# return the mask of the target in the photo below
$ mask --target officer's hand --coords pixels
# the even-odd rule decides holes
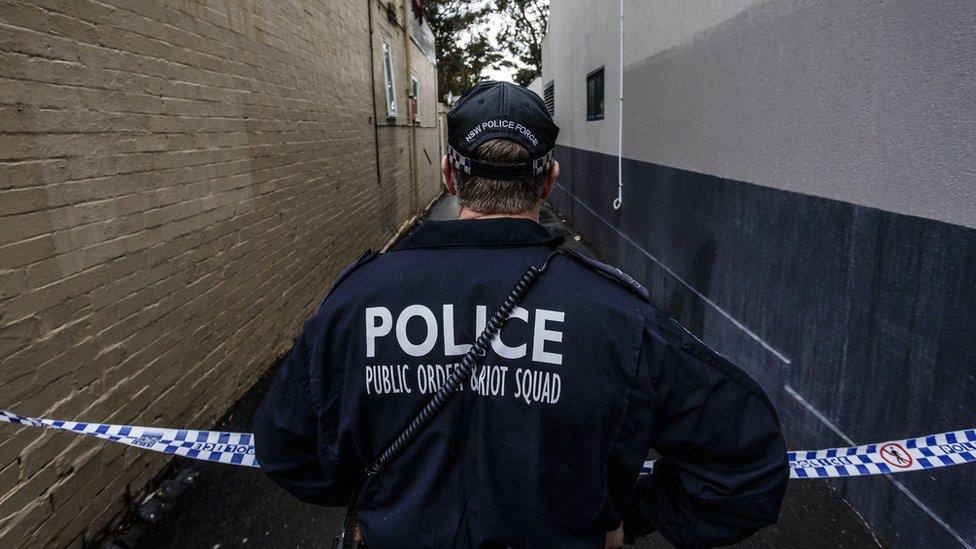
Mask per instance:
[[[605,540],[605,549],[616,549],[622,547],[624,544],[624,536],[623,523],[621,522],[620,526],[615,530],[607,533]]]

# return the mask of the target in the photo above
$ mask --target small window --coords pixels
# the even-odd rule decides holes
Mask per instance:
[[[384,41],[382,45],[385,83],[385,95],[387,106],[388,119],[397,117],[397,105],[393,65],[391,48],[388,42]]]
[[[599,68],[588,75],[586,80],[587,90],[587,120],[602,120],[604,116],[604,67]]]
[[[419,121],[419,80],[413,75],[411,75],[411,101],[412,119],[415,123]]]
[[[543,96],[546,108],[550,116],[554,116],[554,81],[550,81],[545,87]]]

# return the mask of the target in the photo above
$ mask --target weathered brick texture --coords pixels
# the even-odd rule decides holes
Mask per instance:
[[[424,57],[417,47],[411,44],[410,64],[408,68],[404,37],[406,19],[403,13],[401,0],[381,0],[372,4],[373,31],[372,44],[376,54],[373,77],[377,83],[373,91],[377,107],[377,134],[379,142],[379,176],[384,188],[391,189],[385,206],[387,219],[401,219],[409,216],[425,206],[430,197],[437,194],[441,188],[440,165],[440,142],[437,130],[436,107],[436,69]],[[384,66],[381,51],[384,42],[390,46],[397,94],[398,112],[396,117],[389,117],[386,105]],[[420,85],[419,118],[415,123],[411,123],[408,106],[411,76],[416,77]],[[416,142],[416,186],[411,177],[410,158],[412,139]],[[387,7],[392,5],[396,14],[396,22],[389,19]]]
[[[416,211],[406,200],[413,192],[406,167],[406,127],[380,146],[381,168],[398,176],[378,179],[372,98],[375,74],[371,72],[368,0],[171,0],[41,0],[14,2],[0,0],[0,406],[24,413],[65,419],[206,428],[288,348],[302,321],[318,303],[337,272],[367,247],[381,245]],[[73,436],[5,426],[0,427],[0,546],[77,545],[110,522],[166,461],[165,457]],[[439,190],[422,150],[421,207]],[[418,139],[436,162],[436,134]],[[397,81],[405,114],[408,79],[401,71]],[[424,79],[433,114],[433,80]],[[402,35],[391,38],[402,49]]]

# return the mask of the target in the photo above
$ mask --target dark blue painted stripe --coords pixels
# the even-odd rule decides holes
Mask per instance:
[[[551,201],[603,257],[649,287],[652,301],[757,379],[779,411],[789,441],[797,447],[821,447],[829,428],[856,440],[878,440],[976,425],[976,407],[971,406],[976,384],[976,300],[965,299],[976,285],[976,231],[970,228],[632,159],[623,159],[624,203],[619,211],[611,203],[616,193],[617,157],[559,145],[556,152],[562,175]],[[976,466],[931,475],[928,481],[909,485],[913,495],[947,523],[967,531],[972,516],[959,501],[969,501],[976,481]],[[918,521],[917,505],[892,483],[848,483],[845,490],[869,520],[933,526]],[[715,304],[791,361],[788,367],[704,300]],[[918,535],[939,539],[941,526]],[[964,438],[976,442],[976,429],[970,429]],[[792,397],[801,396],[810,409]]]

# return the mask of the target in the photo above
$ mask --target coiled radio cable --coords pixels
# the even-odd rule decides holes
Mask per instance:
[[[487,323],[485,328],[461,360],[459,365],[446,380],[409,424],[376,460],[366,470],[367,475],[371,477],[376,475],[398,456],[442,410],[450,398],[459,391],[463,384],[472,374],[475,368],[486,356],[488,347],[510,317],[515,308],[521,301],[540,275],[546,270],[551,260],[563,251],[557,250],[549,254],[541,267],[530,266],[518,281],[509,295]]]

